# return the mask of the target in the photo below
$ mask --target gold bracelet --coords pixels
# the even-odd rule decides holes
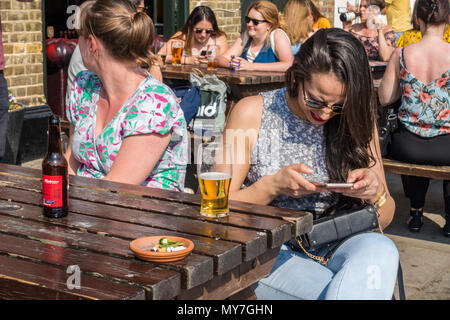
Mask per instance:
[[[383,191],[381,195],[379,196],[377,200],[372,203],[376,209],[378,209],[380,208],[386,203],[387,199],[387,193],[385,188],[383,184]]]

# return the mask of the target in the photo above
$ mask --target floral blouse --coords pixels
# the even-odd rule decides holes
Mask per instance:
[[[369,60],[381,61],[381,59],[379,55],[379,50],[378,37],[369,37],[361,35],[351,30],[351,33],[361,41],[366,51]],[[395,35],[394,31],[391,30],[384,33],[385,38],[387,43],[393,48],[395,48]]]
[[[450,68],[446,71],[437,79],[427,84],[423,83],[407,70],[404,58],[404,49],[402,49],[400,57],[400,77],[399,81],[402,92],[402,102],[398,114],[399,119],[405,126],[410,131],[422,137],[433,137],[445,134],[450,134],[450,108],[449,104],[450,94]]]
[[[110,122],[96,138],[95,131],[97,104],[102,83],[98,77],[92,71],[82,71],[75,78],[67,103],[66,111],[68,119],[74,127],[74,131],[72,139],[72,153],[76,160],[81,164],[77,171],[77,175],[94,178],[104,178],[110,170],[119,151],[124,138],[133,135],[155,133],[163,135],[172,132],[172,137],[170,143],[153,169],[142,185],[152,187],[179,191],[183,191],[188,155],[188,138],[184,116],[175,96],[169,88],[148,74],[138,87],[134,94],[122,107]]]

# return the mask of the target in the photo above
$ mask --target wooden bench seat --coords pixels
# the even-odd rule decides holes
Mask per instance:
[[[438,166],[424,165],[405,163],[391,159],[383,158],[383,162],[385,171],[397,174],[411,176],[416,176],[429,178],[443,180],[450,180],[450,166]]]

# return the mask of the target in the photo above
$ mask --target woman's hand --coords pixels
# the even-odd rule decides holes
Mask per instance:
[[[329,191],[335,192],[339,192],[346,196],[351,197],[358,198],[372,202],[377,200],[381,193],[383,189],[383,183],[374,170],[367,168],[351,170],[346,181],[354,184],[351,189],[329,189]]]
[[[229,63],[230,68],[237,71],[240,70],[253,70],[253,64],[249,62],[245,59],[241,57],[231,56],[231,60],[230,58]]]
[[[347,12],[356,12],[358,11],[358,7],[354,6],[348,1],[347,1],[346,5],[347,9]]]
[[[286,166],[277,171],[272,177],[272,186],[275,194],[288,196],[298,198],[306,194],[318,192],[318,188],[304,177],[301,173],[310,174],[314,171],[310,167],[304,164],[291,164],[293,165]]]

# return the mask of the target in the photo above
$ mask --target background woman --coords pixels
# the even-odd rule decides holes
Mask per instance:
[[[316,30],[324,28],[331,28],[331,24],[329,20],[324,16],[323,16],[315,5],[311,0],[307,0],[308,3],[310,7],[313,18],[314,23],[313,25],[313,29]]]
[[[434,165],[450,165],[450,54],[450,44],[442,39],[449,17],[449,5],[448,0],[417,0],[417,19],[423,39],[404,48],[397,48],[388,64],[379,91],[379,98],[382,105],[387,105],[401,98],[401,105],[398,112],[399,129],[392,135],[391,156],[403,162]],[[410,218],[408,225],[411,231],[419,231],[423,223],[422,218],[426,195],[430,179],[421,177],[407,176],[406,193],[410,200]],[[443,231],[446,236],[450,236],[450,181],[444,180],[444,195],[446,222]]]
[[[417,21],[417,9],[418,1],[416,1],[414,7],[411,19],[411,24],[413,25],[413,29],[403,32],[401,36],[399,38],[396,45],[398,47],[405,47],[411,44],[419,41],[422,39],[422,35],[420,29],[420,27]],[[444,34],[444,41],[449,42],[450,42],[450,25],[446,23],[446,28]]]
[[[307,0],[290,0],[285,6],[283,13],[286,23],[286,29],[291,43],[292,53],[294,56],[298,51],[302,43],[309,37],[313,34],[313,18],[310,7]]]
[[[392,220],[395,209],[395,204],[387,188],[378,143],[372,81],[367,57],[361,42],[349,33],[341,29],[330,28],[319,30],[303,44],[292,66],[286,73],[288,87],[242,99],[231,112],[226,129],[231,129],[235,132],[245,132],[245,158],[236,159],[230,189],[230,199],[307,211],[312,212],[315,218],[323,217],[336,209],[365,201],[376,204],[386,196],[386,202],[378,207],[380,228],[385,228]],[[270,275],[259,282],[255,290],[258,299],[391,299],[395,285],[398,262],[398,252],[392,241],[380,233],[363,233],[347,239],[338,246],[324,247],[312,253],[321,256],[329,255],[330,260],[326,266],[316,263],[301,252],[292,250],[289,245],[283,245]],[[355,183],[350,190],[318,188],[313,182],[325,182],[330,181]],[[375,266],[381,276],[376,289],[367,287],[368,269]]]
[[[369,60],[388,61],[395,47],[395,34],[391,27],[382,23],[381,19],[377,19],[377,24],[371,24],[374,13],[369,10],[369,6],[376,5],[382,10],[385,6],[385,2],[382,0],[362,0],[359,7],[359,11],[361,12],[361,23],[351,25],[351,22],[343,22],[344,29],[349,31],[362,42],[366,50]]]
[[[191,13],[182,29],[173,35],[165,45],[159,50],[158,54],[162,55],[166,54],[166,63],[172,63],[171,46],[173,40],[180,40],[184,43],[183,56],[181,62],[183,64],[192,64],[197,65],[201,63],[207,63],[206,56],[201,52],[206,52],[208,45],[215,44],[218,50],[217,53],[218,56],[225,52],[228,48],[227,38],[225,33],[219,29],[214,12],[207,6],[197,6]]]
[[[150,50],[153,37],[153,30],[150,18],[144,13],[136,11],[133,5],[127,0],[97,0],[85,8],[81,17],[79,43],[83,63],[89,71],[80,72],[75,79],[68,99],[66,113],[71,124],[70,131],[70,143],[65,155],[69,163],[69,173],[84,176],[167,189],[182,191],[187,161],[187,136],[185,120],[176,98],[170,89],[150,75],[147,70],[154,57]]]
[[[285,71],[289,68],[293,60],[289,38],[283,29],[284,25],[282,16],[278,11],[276,5],[268,1],[256,1],[250,6],[247,12],[245,19],[247,29],[219,59],[219,65],[237,70]]]

